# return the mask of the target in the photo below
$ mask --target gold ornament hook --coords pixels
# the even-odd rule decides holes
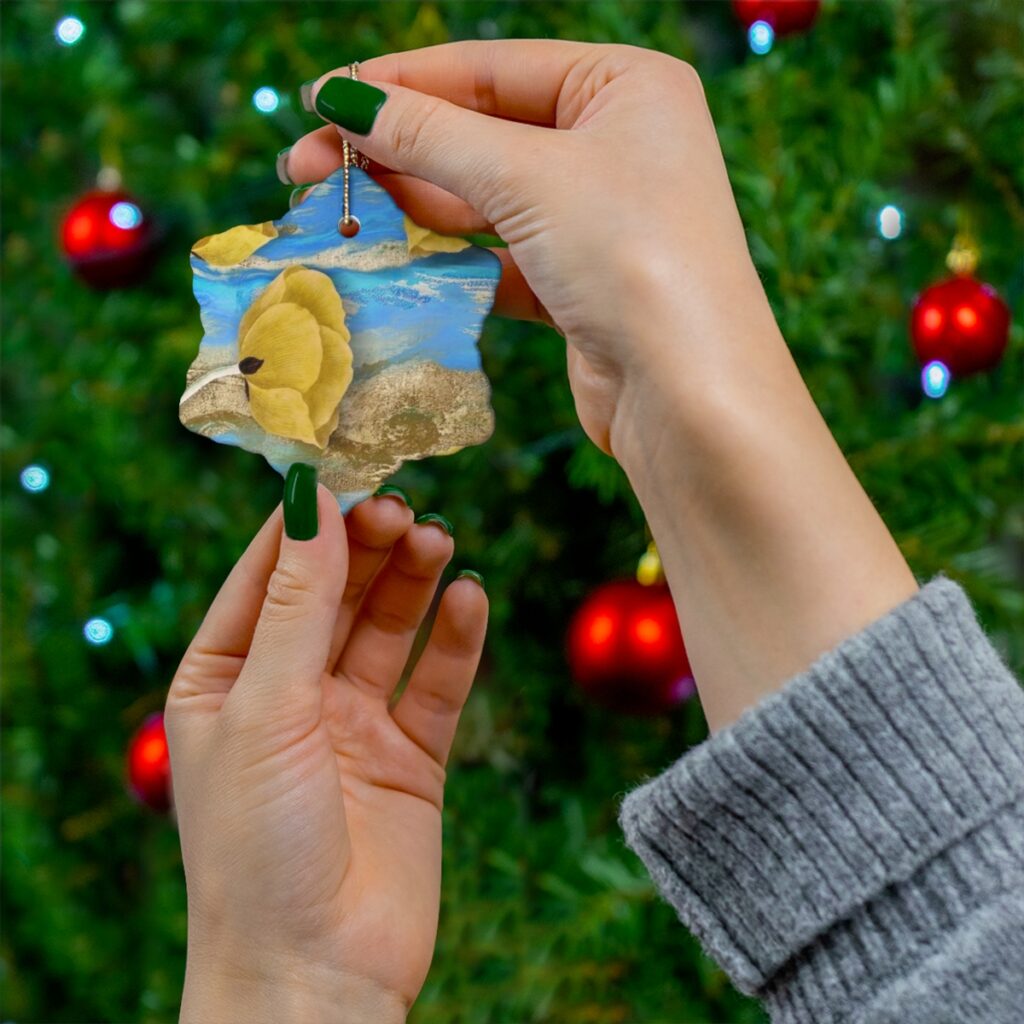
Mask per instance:
[[[955,236],[950,250],[946,257],[946,266],[953,273],[959,276],[968,276],[974,273],[980,258],[979,248],[969,231],[961,231]]]
[[[636,578],[639,583],[645,586],[649,586],[665,582],[665,578],[660,557],[656,545],[653,540],[649,544],[646,551],[639,559],[636,572]]]
[[[972,217],[968,209],[962,206],[957,211],[957,229],[950,249],[945,260],[947,268],[954,274],[960,276],[969,276],[973,274],[980,259],[980,249],[973,230]]]
[[[364,170],[368,168],[368,161],[347,140],[343,140],[342,145],[343,167],[343,214],[338,226],[339,233],[346,237],[352,237],[359,232],[360,225],[359,219],[351,214],[350,181],[350,167],[355,166]],[[349,76],[353,81],[358,81],[358,62],[352,62],[349,66]]]

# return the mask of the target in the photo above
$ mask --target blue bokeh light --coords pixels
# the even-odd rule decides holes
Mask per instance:
[[[114,635],[114,627],[107,619],[100,617],[93,617],[86,622],[83,628],[83,636],[89,644],[96,646],[102,646],[110,642]]]
[[[252,101],[255,108],[262,113],[269,114],[277,110],[280,104],[280,98],[278,92],[270,86],[264,86],[257,89],[253,94]]]
[[[877,222],[879,234],[888,241],[898,238],[903,232],[903,212],[897,207],[891,204],[883,207],[878,213]]]
[[[126,201],[119,201],[112,206],[109,213],[109,218],[112,224],[121,229],[128,230],[138,227],[142,223],[143,215],[139,207],[134,203]]]
[[[934,360],[925,365],[921,374],[921,384],[925,395],[930,398],[937,399],[946,394],[951,378],[951,374],[947,366],[939,360]]]
[[[68,16],[61,19],[57,24],[54,30],[55,37],[60,44],[69,47],[79,42],[85,33],[85,26],[79,18],[72,16]]]
[[[767,54],[772,49],[775,36],[774,30],[768,22],[761,20],[757,20],[748,29],[748,41],[751,49],[755,54],[762,55]]]
[[[24,468],[19,477],[21,485],[29,493],[38,493],[46,490],[50,483],[50,473],[42,466],[33,464]]]

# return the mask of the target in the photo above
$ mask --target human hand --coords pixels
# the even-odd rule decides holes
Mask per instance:
[[[543,40],[462,42],[376,58],[360,64],[360,81],[386,90],[387,97],[366,136],[330,124],[298,140],[286,157],[287,175],[295,182],[320,181],[340,165],[342,136],[373,161],[371,172],[415,221],[445,234],[492,232],[507,242],[496,306],[500,314],[547,320],[566,336],[569,376],[582,426],[602,449],[620,454],[615,419],[631,423],[650,405],[650,389],[678,376],[681,361],[697,389],[720,377],[731,345],[777,330],[751,259],[699,78],[689,65],[660,53],[632,47]],[[351,128],[358,100],[336,92],[349,71],[343,67],[317,80],[309,91],[321,114]],[[365,132],[365,105],[358,126]]]
[[[502,314],[546,319],[566,335],[569,378],[581,423],[593,441],[619,460],[640,500],[662,556],[711,728],[726,724],[821,654],[913,593],[916,584],[890,535],[843,459],[796,369],[753,266],[702,87],[693,68],[664,54],[628,47],[538,40],[457,43],[367,60],[360,67],[361,84],[347,82],[347,68],[331,72],[305,89],[321,115],[335,122],[300,139],[283,162],[292,181],[318,181],[340,165],[342,136],[375,162],[370,170],[415,220],[445,234],[494,231],[507,242],[496,308]]]
[[[389,705],[454,543],[438,521],[414,524],[411,509],[392,496],[362,502],[343,521],[334,498],[321,486],[316,497],[320,529],[312,540],[296,540],[282,534],[282,511],[275,511],[230,574],[183,659],[167,698],[166,721],[189,901],[189,947],[182,1022],[340,1021],[385,1024],[403,1019],[426,977],[436,936],[441,866],[441,812],[447,753],[479,660],[488,606],[481,586],[459,578],[445,592],[427,645],[397,705]]]

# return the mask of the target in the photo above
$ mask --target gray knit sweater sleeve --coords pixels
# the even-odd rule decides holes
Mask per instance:
[[[663,895],[741,990],[762,998],[776,1024],[1024,1024],[1024,694],[981,630],[961,588],[941,578],[815,663],[811,668],[625,799],[621,819],[629,843],[641,857]]]

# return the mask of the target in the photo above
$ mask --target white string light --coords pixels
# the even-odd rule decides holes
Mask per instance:
[[[50,472],[42,466],[33,464],[24,468],[19,477],[21,485],[25,490],[31,493],[38,493],[46,490],[50,483]]]
[[[108,215],[110,222],[115,226],[124,230],[130,230],[137,227],[142,223],[143,215],[139,207],[134,203],[126,201],[121,201],[114,204],[111,208]]]
[[[755,54],[764,55],[771,51],[774,43],[775,33],[771,25],[762,19],[751,24],[748,30],[748,41],[750,48]]]
[[[904,215],[899,207],[890,204],[882,207],[877,216],[877,225],[880,236],[888,240],[894,240],[902,235]]]
[[[939,360],[933,360],[924,367],[921,374],[922,389],[927,397],[937,399],[946,394],[951,380],[951,373],[947,366]]]
[[[102,646],[110,642],[114,635],[114,627],[107,619],[100,617],[93,617],[87,621],[83,627],[83,636],[88,643],[94,646]]]
[[[273,88],[268,86],[264,86],[257,89],[253,94],[252,101],[255,108],[260,112],[264,114],[270,114],[276,111],[280,104],[280,98],[278,92]]]
[[[60,44],[67,47],[73,46],[79,42],[85,33],[84,23],[78,18],[74,16],[68,16],[61,19],[57,24],[54,30],[55,37]]]

